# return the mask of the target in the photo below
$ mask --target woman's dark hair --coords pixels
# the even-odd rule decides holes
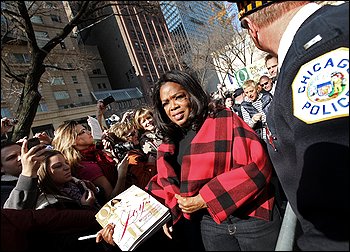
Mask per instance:
[[[165,141],[170,140],[174,140],[182,130],[181,128],[170,120],[164,110],[162,103],[160,99],[160,90],[161,86],[168,82],[172,82],[176,83],[180,85],[189,93],[191,110],[188,121],[186,123],[182,128],[188,128],[191,126],[194,130],[198,131],[205,119],[207,115],[208,111],[209,95],[205,92],[197,79],[192,75],[184,71],[176,70],[172,70],[162,75],[155,85],[153,96],[154,114],[154,119],[157,126],[160,131],[163,135]]]

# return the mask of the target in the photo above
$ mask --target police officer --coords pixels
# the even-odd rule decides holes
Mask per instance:
[[[301,250],[349,250],[349,107],[349,3],[322,6],[306,1],[242,1],[237,2],[241,24],[248,32],[258,48],[278,57],[279,73],[274,96],[267,119],[268,126],[271,133],[269,148],[269,154],[288,200],[301,225],[303,233],[298,239],[297,244]]]

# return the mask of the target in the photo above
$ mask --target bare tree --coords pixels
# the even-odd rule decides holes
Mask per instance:
[[[228,3],[225,8],[218,12],[212,18],[212,20],[216,20],[220,25],[208,36],[208,42],[206,46],[210,47],[212,60],[208,62],[213,65],[211,67],[216,69],[217,73],[221,75],[222,79],[226,78],[229,73],[232,77],[240,68],[251,65],[254,63],[253,61],[258,52],[259,52],[247,32],[241,28],[237,18],[237,13],[234,9],[235,5],[232,3]]]
[[[69,35],[70,35],[75,27],[79,27],[81,30],[85,26],[92,25],[102,19],[107,17],[111,13],[104,11],[108,8],[118,5],[122,7],[126,5],[133,6],[138,10],[154,15],[158,13],[157,1],[123,1],[122,3],[117,1],[68,1],[74,7],[70,20],[61,30],[57,31],[57,35],[41,46],[38,42],[31,19],[35,15],[48,15],[53,7],[49,8],[46,1],[3,1],[1,11],[2,22],[1,29],[1,61],[2,67],[5,73],[5,77],[8,83],[17,88],[19,96],[19,103],[16,114],[19,121],[13,132],[12,140],[16,140],[29,135],[30,129],[35,117],[38,106],[41,98],[40,87],[41,79],[48,68],[56,68],[62,70],[71,70],[61,68],[52,63],[52,52],[54,48],[58,45]],[[31,55],[26,68],[13,67],[9,62],[10,58],[5,46],[18,43],[25,45]]]

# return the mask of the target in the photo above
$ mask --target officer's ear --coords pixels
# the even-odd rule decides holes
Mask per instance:
[[[241,22],[241,24],[242,28],[247,29],[248,32],[253,39],[256,40],[258,39],[258,34],[259,28],[248,18],[250,17],[245,17]]]

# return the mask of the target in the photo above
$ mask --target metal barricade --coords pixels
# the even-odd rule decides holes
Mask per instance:
[[[275,251],[293,251],[297,221],[297,218],[288,201],[287,204],[284,216],[279,234],[275,249]]]

